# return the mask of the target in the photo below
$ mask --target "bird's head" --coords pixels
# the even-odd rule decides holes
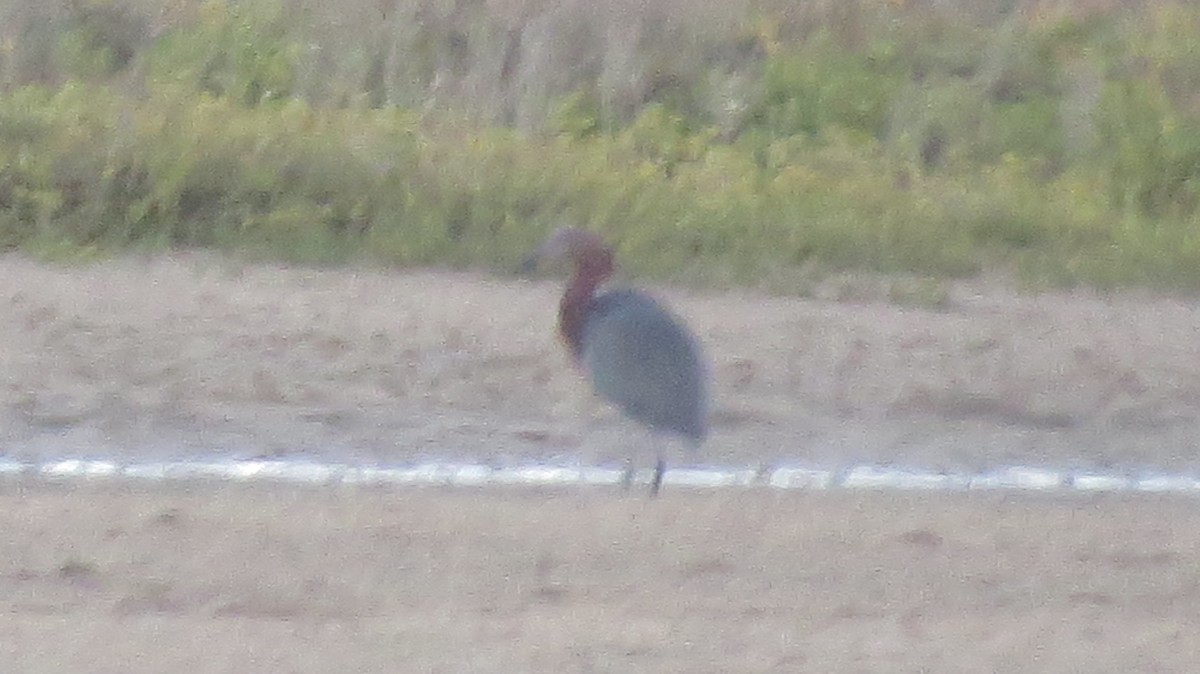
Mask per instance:
[[[610,276],[613,270],[613,254],[611,249],[598,234],[578,228],[567,227],[556,230],[523,262],[522,270],[530,274],[542,260],[568,259],[575,264],[578,274],[586,274],[600,278]]]

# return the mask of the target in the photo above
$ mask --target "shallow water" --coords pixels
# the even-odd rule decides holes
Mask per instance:
[[[207,480],[328,485],[348,484],[399,487],[490,487],[537,488],[620,487],[626,472],[619,466],[591,466],[579,464],[523,464],[503,466],[474,463],[431,462],[397,465],[354,465],[306,461],[208,460],[131,463],[91,459],[65,459],[34,463],[0,459],[0,477],[38,477],[56,480],[128,480],[162,482]],[[665,487],[693,489],[852,490],[918,491],[930,492],[993,491],[1055,493],[1141,492],[1200,496],[1200,475],[1146,471],[1138,473],[1051,470],[1035,467],[1015,466],[983,473],[935,472],[861,464],[837,471],[786,464],[768,468],[695,465],[667,469],[663,483]],[[648,485],[651,476],[648,470],[638,470],[632,479],[635,485]]]

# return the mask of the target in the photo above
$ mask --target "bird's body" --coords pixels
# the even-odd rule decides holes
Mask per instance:
[[[576,362],[584,368],[597,392],[631,418],[654,431],[674,433],[698,446],[707,436],[707,376],[698,345],[684,324],[655,299],[637,290],[623,289],[596,295],[596,290],[613,272],[612,252],[597,235],[577,229],[561,229],[549,238],[538,251],[537,256],[570,257],[576,268],[559,304],[559,332]],[[665,467],[660,455],[651,486],[651,495],[657,494]]]
[[[636,290],[621,289],[592,298],[584,327],[581,359],[597,393],[621,409],[626,415],[656,431],[673,432],[699,445],[707,435],[705,378],[695,341],[683,325],[653,298]]]

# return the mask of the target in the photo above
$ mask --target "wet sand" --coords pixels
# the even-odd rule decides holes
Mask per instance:
[[[558,345],[553,330],[560,280],[515,280],[457,272],[288,269],[195,255],[109,261],[75,268],[52,267],[10,255],[0,259],[0,451],[31,463],[62,456],[109,457],[138,461],[200,456],[298,458],[343,462],[394,463],[433,457],[505,463],[539,460],[615,462],[652,442],[592,397]],[[868,463],[972,471],[1017,464],[1090,469],[1200,469],[1200,302],[1129,293],[1107,296],[1083,292],[1025,295],[977,282],[954,287],[940,308],[903,307],[885,302],[785,298],[749,293],[695,293],[655,287],[693,327],[713,364],[712,436],[699,455],[670,454],[671,463],[754,465],[789,461],[824,467]]]
[[[1199,500],[1160,496],[669,489],[656,503],[607,488],[541,490],[39,480],[25,476],[0,481],[0,661],[13,672],[399,672],[1190,672],[1200,660]],[[0,258],[0,455],[34,463],[70,455],[125,460],[268,457],[393,464],[426,457],[506,463],[539,460],[619,461],[648,440],[588,395],[552,335],[558,282],[499,279],[467,273],[284,269],[188,256],[122,260],[59,269],[12,256]],[[873,301],[839,301],[656,289],[693,325],[714,365],[713,435],[698,456],[673,455],[672,461],[741,465],[793,461],[828,467],[867,462],[972,470],[1013,464],[1195,471],[1200,411],[1200,303],[1128,294],[1049,293],[1033,297],[965,283],[936,311]]]
[[[927,495],[844,491],[817,493],[675,491],[654,502],[601,489],[563,491],[313,488],[199,484],[171,485],[19,481],[0,484],[0,658],[12,672],[623,672],[1191,672],[1200,657],[1200,611],[1198,502],[1191,499],[1099,497],[1014,498],[993,494]]]

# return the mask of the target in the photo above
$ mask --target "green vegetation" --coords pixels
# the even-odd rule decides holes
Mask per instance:
[[[311,264],[364,259],[386,264],[509,267],[549,228],[568,221],[603,231],[620,246],[624,266],[634,273],[712,284],[752,284],[796,293],[837,270],[864,270],[933,280],[1000,270],[1036,284],[1144,285],[1175,290],[1200,290],[1200,8],[1181,0],[1115,4],[1070,0],[1036,3],[964,0],[951,11],[923,2],[856,0],[825,4],[758,1],[488,3],[469,0],[45,0],[0,0],[0,246],[70,259],[96,251],[205,246]],[[907,301],[938,304],[942,285],[923,281],[897,291]]]

